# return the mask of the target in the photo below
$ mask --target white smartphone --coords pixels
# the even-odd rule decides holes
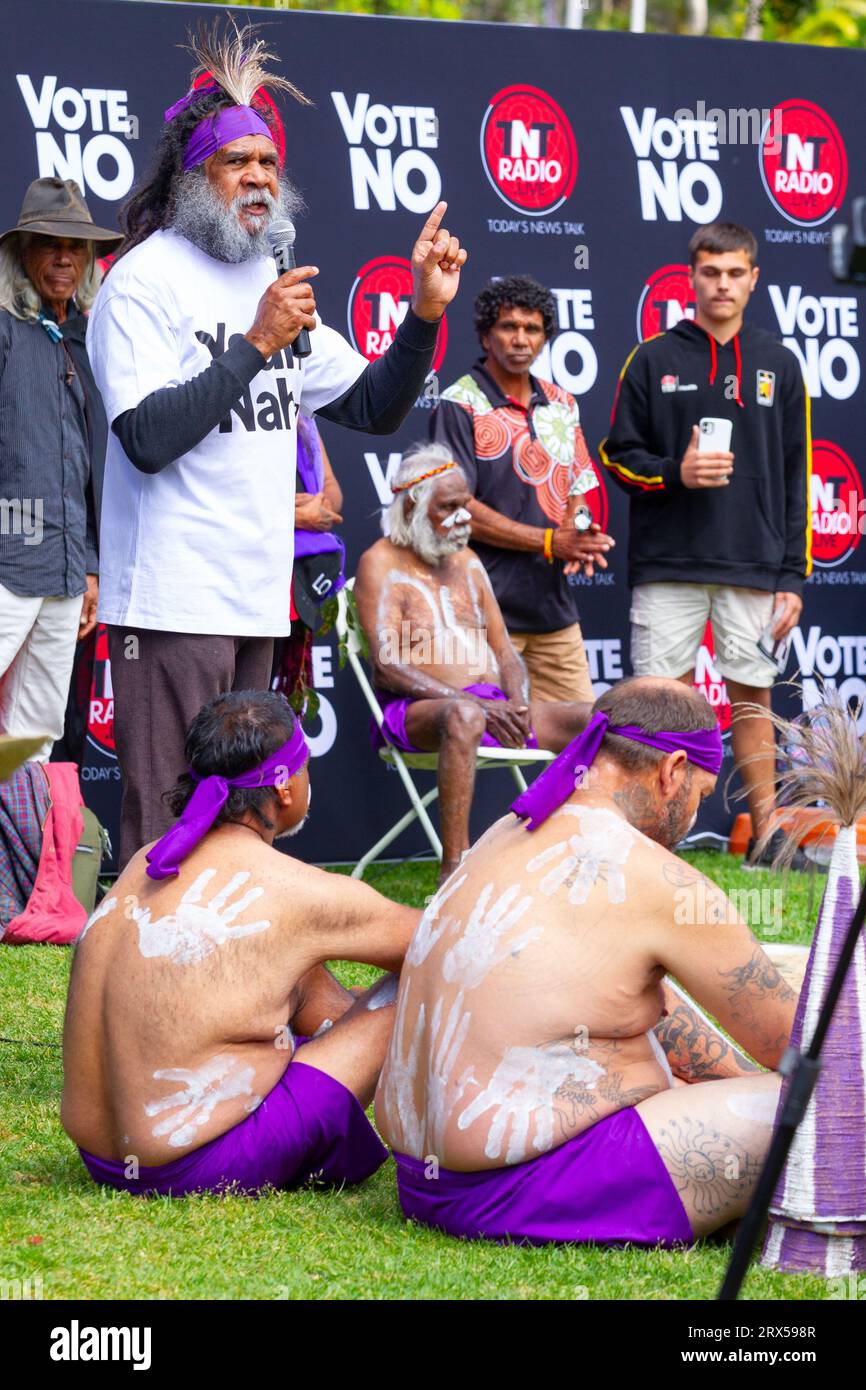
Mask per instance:
[[[715,417],[702,417],[699,422],[699,431],[698,452],[729,452],[732,434],[732,420]]]

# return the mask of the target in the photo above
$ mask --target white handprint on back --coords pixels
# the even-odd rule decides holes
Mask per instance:
[[[228,925],[265,891],[260,887],[250,889],[229,908],[226,901],[251,878],[250,872],[239,872],[206,904],[201,903],[205,887],[215,876],[217,870],[209,869],[202,872],[180,900],[175,912],[152,920],[150,907],[140,907],[137,895],[127,895],[125,917],[137,923],[139,931],[139,947],[144,957],[167,957],[176,965],[197,964],[225,942],[264,931],[270,927],[270,920],[263,919],[235,926]]]

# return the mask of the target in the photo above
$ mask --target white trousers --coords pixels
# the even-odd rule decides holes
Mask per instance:
[[[18,596],[0,584],[0,732],[16,735],[46,734],[46,741],[34,757],[34,761],[47,761],[54,742],[62,736],[70,679],[83,600],[83,594],[73,598],[33,598]]]

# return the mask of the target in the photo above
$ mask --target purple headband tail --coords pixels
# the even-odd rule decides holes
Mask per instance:
[[[687,732],[665,731],[649,734],[637,726],[612,726],[606,713],[598,712],[592,718],[584,731],[576,737],[540,775],[531,786],[511,804],[510,810],[520,817],[529,821],[528,830],[535,830],[574,793],[579,772],[585,772],[592,764],[599,751],[606,732],[636,741],[668,753],[685,750],[689,761],[717,775],[722,765],[722,741],[718,729]]]
[[[292,736],[260,765],[233,778],[212,775],[201,779],[190,768],[190,773],[199,783],[178,821],[147,853],[147,876],[158,881],[178,875],[180,861],[187,857],[210,829],[227,800],[230,788],[250,788],[280,785],[300,771],[309,756],[309,748],[300,725],[296,723]]]
[[[191,87],[188,93],[163,112],[165,121],[169,122],[191,105],[200,97],[220,90],[219,85],[214,81],[200,85],[199,87]]]

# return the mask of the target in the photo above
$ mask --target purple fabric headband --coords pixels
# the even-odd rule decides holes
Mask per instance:
[[[177,875],[179,862],[190,853],[210,829],[227,800],[230,788],[250,788],[281,785],[296,774],[308,759],[310,750],[300,725],[297,721],[292,736],[260,765],[232,778],[213,775],[201,778],[190,768],[190,775],[199,783],[178,822],[147,853],[147,874],[151,879],[160,880]]]
[[[262,135],[273,141],[273,133],[261,115],[253,107],[236,105],[222,109],[203,118],[190,135],[183,157],[183,171],[188,172],[202,163],[219,149],[231,141],[247,135]],[[193,88],[164,112],[166,123],[171,121],[201,96],[222,90],[216,82],[210,82],[199,87]]]
[[[529,820],[528,829],[535,830],[575,792],[577,769],[587,770],[597,756],[606,732],[654,747],[668,753],[684,750],[689,761],[717,776],[722,764],[722,743],[719,729],[684,732],[663,731],[651,734],[634,725],[618,726],[610,725],[608,714],[600,712],[594,715],[583,732],[576,737],[541,774],[530,787],[511,804],[510,810],[520,817]]]
[[[250,106],[234,106],[222,109],[204,118],[192,131],[183,156],[183,171],[187,172],[201,164],[219,149],[234,140],[249,135],[262,135],[273,142],[273,134],[262,116]]]

